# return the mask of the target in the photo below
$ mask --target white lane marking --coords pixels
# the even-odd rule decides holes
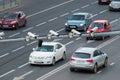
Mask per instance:
[[[61,40],[63,39],[54,39],[53,42],[56,42]]]
[[[97,74],[101,73],[103,71],[98,71]]]
[[[47,23],[48,22],[43,22],[41,23],[36,25],[37,27]]]
[[[93,5],[97,3],[98,1],[94,2],[90,4]]]
[[[59,32],[64,30],[64,28],[61,29],[55,32]]]
[[[80,38],[82,37],[78,37],[78,38],[75,39],[77,40],[82,39]]]
[[[5,54],[0,56],[0,58],[4,57],[10,54],[11,53],[7,53]]]
[[[54,6],[41,11],[35,13],[28,16],[26,17],[28,18],[39,14],[47,11],[58,7],[64,5],[73,1],[75,0],[70,0],[65,2]]]
[[[22,31],[24,32],[28,31],[34,28],[35,27],[32,27],[28,28]]]
[[[22,46],[16,49],[12,50],[12,52],[15,52],[25,47],[26,46]]]
[[[21,68],[29,64],[29,62],[26,63],[18,67],[19,68]]]
[[[14,69],[0,76],[0,78],[1,78],[15,71]]]
[[[75,41],[71,41],[65,44],[66,46],[74,42]]]
[[[81,10],[79,9],[80,8],[76,9],[70,12],[75,12]]]
[[[69,14],[69,12],[65,13],[59,16],[62,17],[63,17]]]
[[[109,40],[104,42],[98,46],[96,47],[98,48],[100,48],[98,49],[102,48],[107,45],[120,38],[120,36],[118,35]]]
[[[82,7],[80,8],[85,8],[91,5],[88,4]]]
[[[109,65],[112,66],[116,63],[113,62]]]
[[[56,18],[53,18],[47,21],[49,22],[53,21],[57,19],[58,19],[58,17],[54,17]]]
[[[95,40],[88,40],[87,43],[91,43],[96,41]]]
[[[13,37],[20,34],[20,32],[19,32],[17,33],[16,33],[8,37],[9,38]]]
[[[108,10],[104,10],[100,12],[98,13],[101,14],[107,11]]]
[[[116,22],[120,19],[116,19],[110,22],[111,24]]]
[[[14,77],[13,80],[21,80],[25,78],[25,76],[26,76],[32,73],[34,71],[30,71],[18,77]]]
[[[99,14],[94,14],[93,17],[97,16]]]
[[[27,46],[31,45],[37,42],[38,41],[32,41],[32,42],[27,44]]]
[[[51,76],[61,70],[67,67],[69,63],[68,61],[67,63],[53,70],[42,76],[36,79],[37,80],[43,80]]]

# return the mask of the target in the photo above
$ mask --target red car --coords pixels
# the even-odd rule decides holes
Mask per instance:
[[[111,31],[111,27],[108,20],[94,20],[90,25],[87,30],[87,33],[93,32],[92,31],[96,26],[97,28],[94,32],[96,33],[107,32]],[[94,36],[93,39],[100,38],[101,39],[103,39],[108,36]],[[87,40],[91,38],[89,37],[86,38]]]
[[[21,11],[17,11],[13,12],[9,12],[6,14],[4,16],[0,22],[0,28],[3,29],[17,29],[22,26],[26,26],[26,15]]]
[[[104,3],[108,4],[112,1],[110,0],[98,0],[98,4],[100,4]]]

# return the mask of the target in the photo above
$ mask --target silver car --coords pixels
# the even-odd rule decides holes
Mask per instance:
[[[71,72],[79,69],[90,70],[92,70],[95,74],[97,72],[98,68],[99,67],[101,66],[106,67],[107,65],[108,59],[107,54],[95,48],[85,47],[81,47],[79,48],[75,51],[70,59],[70,70]]]
[[[112,1],[109,5],[109,11],[116,10],[120,10],[120,0],[112,0]]]

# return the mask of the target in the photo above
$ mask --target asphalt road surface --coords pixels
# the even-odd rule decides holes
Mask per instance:
[[[114,36],[112,36],[102,41],[96,41],[92,40],[86,41],[84,37],[77,38],[71,39],[56,39],[60,42],[66,45],[67,47],[67,58],[65,61],[61,61],[57,62],[55,66],[31,66],[28,62],[29,55],[32,50],[32,48],[37,46],[37,41],[27,42],[23,41],[19,42],[12,42],[0,43],[0,80],[119,80],[120,78],[119,73],[120,75],[120,52],[119,54],[120,44],[119,46],[120,36],[118,35]],[[32,32],[37,34],[41,36],[46,36],[51,29],[56,31],[62,34],[68,33],[64,31],[64,24],[66,21],[68,16],[75,12],[88,12],[93,14],[94,15],[93,19],[105,19],[109,20],[112,28],[112,31],[116,30],[120,30],[120,12],[114,11],[116,12],[110,12],[108,9],[108,5],[98,5],[96,0],[45,0],[26,0],[24,4],[20,7],[16,9],[11,9],[14,10],[20,10],[24,11],[27,15],[27,26],[19,29],[17,30],[4,30],[5,34],[6,34],[6,38],[12,38],[25,37],[27,34],[27,32]],[[108,54],[109,58],[108,67],[104,69],[100,69],[96,74],[94,74],[88,71],[70,72],[69,69],[68,63],[72,53],[79,47],[84,47],[82,46],[95,47],[96,47],[102,50]],[[3,15],[2,13],[1,16]]]

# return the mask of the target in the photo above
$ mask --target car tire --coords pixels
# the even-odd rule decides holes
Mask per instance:
[[[52,66],[56,65],[55,64],[55,58],[53,58],[52,61]]]
[[[66,59],[66,55],[64,51],[62,58],[62,60],[65,60]]]
[[[96,73],[98,68],[97,65],[98,64],[95,64],[93,69],[93,73]]]
[[[74,68],[70,68],[70,71],[73,72],[76,70]]]
[[[107,68],[108,58],[106,58],[103,65],[104,69],[106,66]]]

